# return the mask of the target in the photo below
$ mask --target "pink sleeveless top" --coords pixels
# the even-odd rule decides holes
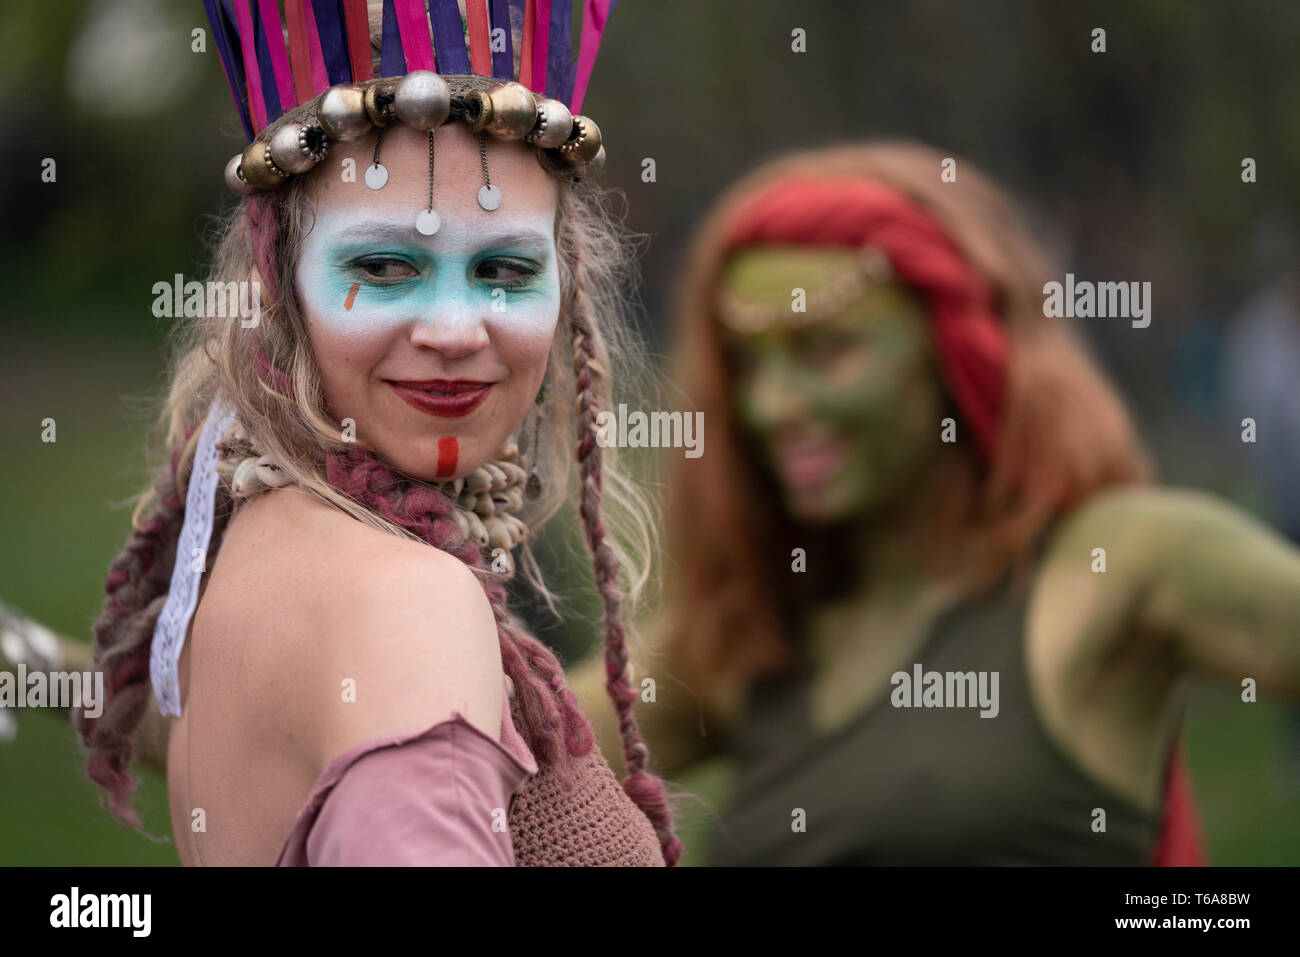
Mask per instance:
[[[651,823],[625,793],[597,747],[577,763],[576,781],[567,788],[547,769],[541,769],[515,726],[509,694],[504,696],[500,743],[471,725],[459,712],[427,729],[384,736],[363,743],[336,757],[318,778],[276,861],[277,866],[313,866],[664,865],[663,856]]]

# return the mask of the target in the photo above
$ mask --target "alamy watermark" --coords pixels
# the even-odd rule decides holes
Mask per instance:
[[[260,320],[260,283],[256,281],[200,282],[196,280],[185,281],[182,274],[175,274],[173,282],[159,281],[151,289],[155,297],[152,308],[153,315],[158,318],[240,318],[242,328],[255,328]]]
[[[1151,281],[1107,282],[1076,281],[1073,273],[1066,273],[1065,283],[1050,281],[1043,285],[1043,315],[1050,318],[1129,318],[1133,328],[1146,328],[1151,323]]]
[[[96,719],[102,715],[105,698],[103,671],[80,672],[29,670],[24,662],[19,662],[13,672],[0,672],[0,708],[9,709],[33,708],[84,709],[87,717]]]
[[[995,718],[999,712],[999,671],[981,671],[951,672],[924,671],[923,666],[916,662],[911,672],[897,671],[891,677],[891,684],[895,687],[890,697],[891,703],[895,708],[980,708],[980,718]]]
[[[596,415],[596,442],[602,447],[655,448],[684,448],[686,458],[699,458],[703,453],[703,412],[659,411],[647,412],[638,410],[628,411],[626,404],[620,402],[617,413],[603,410]]]
[[[126,928],[131,930],[134,937],[148,937],[151,932],[151,893],[114,894],[82,894],[77,886],[73,886],[68,894],[56,894],[51,899],[50,926],[54,928]]]

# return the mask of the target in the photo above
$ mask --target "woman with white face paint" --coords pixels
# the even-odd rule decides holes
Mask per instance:
[[[424,22],[424,5],[396,2],[390,23],[372,2],[370,24],[351,15],[303,24],[301,4],[287,4],[288,48],[266,54],[275,71],[242,69],[237,42],[220,51],[254,142],[228,166],[228,183],[244,197],[223,237],[213,279],[258,284],[259,315],[194,319],[181,343],[163,416],[164,461],[135,514],[134,532],[110,571],[94,656],[109,689],[102,716],[77,715],[91,778],[104,787],[113,814],[138,827],[131,804],[133,735],[154,702],[165,716],[170,813],[183,864],[675,864],[681,853],[665,795],[637,731],[620,608],[622,551],[606,531],[601,497],[644,522],[644,509],[594,439],[595,419],[632,354],[620,309],[632,256],[589,173],[603,162],[597,127],[577,112],[595,49],[585,34],[574,77],[531,19],[504,31],[519,56],[489,57],[487,3],[470,0],[463,37],[455,4],[432,3],[433,38],[403,27]],[[507,612],[504,585],[519,558],[538,582],[527,542],[574,488],[604,607],[610,695],[625,733],[627,776],[620,789],[554,656]],[[212,3],[215,32],[250,36]],[[311,50],[324,49],[333,86],[325,90]],[[599,36],[603,14],[583,24]]]

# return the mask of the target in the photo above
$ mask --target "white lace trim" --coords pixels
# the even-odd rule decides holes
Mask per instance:
[[[187,493],[183,526],[179,536],[168,596],[156,624],[150,653],[150,677],[163,715],[181,716],[178,665],[190,620],[196,608],[200,580],[204,569],[213,528],[218,455],[217,444],[235,416],[234,407],[219,394],[211,406],[196,448]]]

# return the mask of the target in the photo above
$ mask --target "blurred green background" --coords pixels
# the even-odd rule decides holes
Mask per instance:
[[[1070,6],[1005,0],[795,4],[773,0],[623,0],[612,18],[585,109],[600,122],[608,147],[607,181],[626,195],[629,225],[651,237],[643,252],[642,330],[656,357],[664,350],[683,245],[705,206],[737,175],[780,150],[887,134],[920,139],[979,164],[1020,198],[1044,244],[1076,275],[1153,280],[1156,318],[1139,336],[1122,323],[1092,323],[1084,333],[1129,400],[1168,481],[1210,489],[1274,521],[1283,507],[1240,442],[1220,355],[1237,313],[1297,262],[1300,123],[1293,92],[1300,87],[1300,5],[1284,0],[1216,4],[1143,0]],[[127,534],[130,498],[146,481],[142,450],[160,390],[167,324],[150,313],[153,282],[203,276],[214,215],[228,204],[221,168],[244,145],[214,50],[191,53],[190,30],[206,25],[199,0],[10,0],[0,10],[7,55],[0,67],[0,207],[9,286],[0,301],[0,435],[7,458],[0,475],[0,596],[62,632],[87,638],[101,599],[105,569]],[[1189,712],[1188,752],[1214,864],[1300,864],[1300,743],[1293,709],[1270,701],[1243,708],[1234,689],[1197,688]],[[115,826],[99,808],[70,732],[61,722],[27,714],[15,742],[0,746],[0,864],[170,864],[175,850]],[[725,795],[728,768],[717,761],[676,781],[701,797],[683,810],[689,862],[699,859],[712,811]],[[569,560],[556,574],[570,585],[575,612],[564,627],[539,617],[538,632],[572,660],[593,643],[581,566]],[[145,771],[137,802],[150,832],[169,835],[164,783]],[[1243,185],[1239,168],[1245,155],[1258,161],[1259,182]],[[1107,53],[1090,52],[1090,31],[1107,29]],[[790,53],[793,28],[807,31],[808,53]],[[41,420],[57,421],[57,443],[41,442]],[[58,163],[55,183],[39,178],[46,157]],[[646,157],[656,159],[656,181],[640,179]]]

